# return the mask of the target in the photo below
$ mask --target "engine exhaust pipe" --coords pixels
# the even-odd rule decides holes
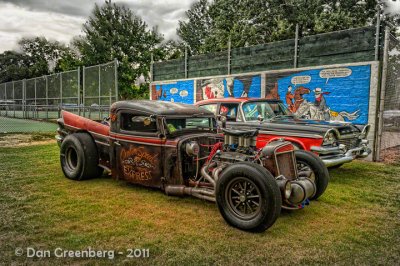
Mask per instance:
[[[212,162],[214,163],[206,164],[203,168],[202,166],[201,172],[202,176],[215,187],[216,183],[214,179],[207,173],[209,168],[212,167],[216,166],[216,162]]]
[[[187,187],[183,185],[175,185],[177,186],[167,185],[164,190],[167,195],[174,196],[183,196],[187,195],[210,201],[215,201],[215,195],[213,190],[202,188]]]
[[[294,205],[300,204],[306,200],[307,199],[315,195],[316,191],[316,186],[314,182],[310,179],[308,178],[303,178],[305,179],[295,180],[297,181],[292,181],[291,184],[292,189],[290,197],[288,199],[289,203],[293,204]]]

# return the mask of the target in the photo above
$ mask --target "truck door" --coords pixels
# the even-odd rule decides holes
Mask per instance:
[[[160,134],[157,120],[152,116],[138,112],[126,110],[120,110],[117,114],[117,123],[115,132],[110,133],[115,149],[116,173],[115,177],[127,180],[129,182],[157,188],[161,187],[161,177],[162,173],[161,166],[161,154],[164,140],[160,138]]]

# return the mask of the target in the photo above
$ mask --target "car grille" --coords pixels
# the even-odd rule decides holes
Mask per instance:
[[[341,139],[337,142],[339,142],[339,144],[343,144],[346,145],[346,150],[352,149],[356,147],[358,147],[359,141],[358,137],[353,137],[351,138]]]
[[[294,158],[293,159],[294,154],[293,151],[290,152],[276,153],[276,156],[278,171],[279,174],[284,176],[288,179],[291,180],[296,179],[296,171],[295,167]]]

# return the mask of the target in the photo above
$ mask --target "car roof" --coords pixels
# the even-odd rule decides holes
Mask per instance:
[[[176,103],[164,101],[148,100],[130,100],[128,101],[121,101],[114,103],[111,107],[112,110],[116,111],[120,109],[132,109],[146,113],[150,114],[161,115],[186,115],[190,116],[195,115],[204,115],[208,116],[208,115],[212,116],[213,114],[212,112],[196,106],[188,104]]]
[[[228,97],[226,98],[218,98],[203,100],[196,103],[194,104],[196,105],[211,104],[216,103],[214,104],[221,103],[240,103],[254,101],[259,101],[276,102],[280,102],[280,100],[276,99],[255,98],[243,97],[236,98],[232,97]]]

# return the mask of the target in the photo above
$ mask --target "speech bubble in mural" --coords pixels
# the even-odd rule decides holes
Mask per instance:
[[[352,70],[348,68],[334,68],[332,69],[327,69],[321,70],[319,75],[320,75],[321,78],[326,78],[326,84],[327,84],[330,78],[341,78],[350,76],[352,74]]]
[[[291,83],[297,85],[302,84],[306,84],[310,83],[311,79],[311,76],[296,76],[291,78]]]
[[[171,88],[170,91],[170,93],[173,95],[177,93],[178,91],[178,89],[174,87],[175,88]]]
[[[188,96],[188,91],[187,90],[184,90],[180,91],[179,95],[182,97],[184,97]]]
[[[351,75],[352,74],[352,70],[348,68],[336,68],[332,69],[327,69],[321,70],[319,75],[320,75],[321,78],[336,78],[347,77]]]

